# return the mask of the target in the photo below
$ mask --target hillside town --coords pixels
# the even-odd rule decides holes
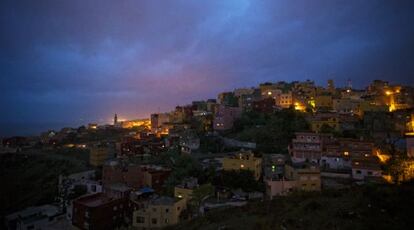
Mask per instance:
[[[323,86],[317,86],[313,80],[287,82],[266,82],[252,88],[240,88],[218,94],[217,98],[195,101],[190,104],[176,106],[173,111],[154,113],[147,119],[121,120],[117,117],[123,111],[117,111],[111,124],[92,123],[76,128],[66,127],[59,130],[48,130],[37,136],[22,136],[4,137],[1,141],[0,154],[3,162],[18,165],[19,170],[38,170],[32,164],[46,165],[51,174],[43,175],[48,183],[31,186],[40,188],[26,189],[19,195],[23,185],[10,173],[4,194],[2,213],[4,228],[10,229],[158,229],[185,225],[220,210],[245,208],[252,204],[274,200],[295,194],[320,193],[324,191],[345,191],[363,186],[399,185],[414,179],[414,87],[376,79],[363,89],[354,89],[350,81],[340,87],[331,79]],[[62,160],[69,163],[54,168],[53,163]],[[40,197],[36,201],[30,196],[31,192]],[[27,176],[29,182],[40,179]]]

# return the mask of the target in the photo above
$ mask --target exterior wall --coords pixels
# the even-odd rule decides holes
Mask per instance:
[[[135,165],[130,165],[123,167],[117,165],[113,166],[109,165],[103,165],[103,174],[102,179],[104,187],[105,186],[116,183],[121,183],[125,184],[130,187],[136,189],[146,186],[152,187],[153,189],[157,191],[161,190],[164,182],[169,175],[171,170],[164,168],[160,169],[143,166]]]
[[[275,103],[274,99],[272,98],[266,98],[258,101],[254,101],[252,104],[254,112],[255,111],[263,113],[269,113],[273,112],[274,107]]]
[[[134,211],[133,216],[133,227],[139,229],[158,229],[163,228],[170,225],[174,225],[178,223],[180,219],[180,215],[182,211],[186,209],[186,202],[183,198],[171,205],[153,205],[151,204],[146,208],[140,210]]]
[[[282,108],[288,108],[293,104],[293,100],[292,93],[290,92],[288,93],[282,93],[276,96],[275,101],[276,99],[276,105]]]
[[[292,144],[289,150],[292,156],[292,162],[303,162],[307,161],[312,162],[319,162],[322,155],[324,141],[331,137],[328,135],[313,133],[297,133],[296,138],[292,140]]]
[[[328,95],[320,95],[315,97],[315,104],[316,108],[332,108],[332,96]]]
[[[223,170],[248,170],[253,171],[253,173],[257,181],[259,179],[261,175],[262,166],[262,160],[263,159],[254,157],[254,154],[250,153],[244,154],[245,153],[241,153],[234,158],[224,158],[223,161]]]
[[[322,156],[320,164],[322,168],[329,169],[339,170],[344,169],[350,169],[352,166],[351,161],[349,158],[337,157],[326,156]]]
[[[295,190],[297,186],[297,181],[279,180],[276,181],[268,180],[266,182],[266,195],[271,199],[276,196],[285,195]]]
[[[193,189],[178,187],[177,185],[174,189],[174,197],[185,199],[188,201],[189,200],[192,198]]]
[[[407,156],[410,157],[414,157],[414,136],[408,136],[406,139],[406,140]]]
[[[77,200],[73,201],[73,211],[72,224],[80,229],[101,230],[99,229],[107,230],[114,229],[119,226],[123,225],[124,217],[129,213],[127,210],[127,204],[126,199],[112,199],[111,201],[103,202],[100,204],[97,202],[91,205],[87,204],[87,199],[96,197],[97,196],[103,196],[101,193],[99,194],[94,194],[86,197],[82,197]]]
[[[242,112],[242,109],[237,107],[229,107],[221,105],[217,107],[217,109],[213,124],[213,129],[216,130],[227,130],[232,128],[233,126],[234,120],[240,117]]]
[[[367,177],[381,177],[382,175],[381,170],[371,169],[356,168],[352,168],[352,175],[353,179],[360,180],[364,180],[366,176]]]
[[[311,130],[314,132],[320,132],[323,125],[327,125],[331,127],[336,131],[340,131],[341,127],[338,118],[327,118],[329,119],[313,120],[311,122]]]

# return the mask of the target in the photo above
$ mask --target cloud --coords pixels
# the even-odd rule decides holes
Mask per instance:
[[[63,121],[76,124],[80,121],[106,119],[116,112],[128,117],[148,116],[153,111],[172,109],[175,105],[205,98],[215,97],[218,92],[244,86],[252,86],[265,81],[314,79],[322,85],[329,78],[334,78],[340,86],[349,78],[359,87],[365,86],[370,80],[381,78],[413,85],[414,55],[413,1],[250,1],[246,0],[220,1],[126,1],[2,1],[0,8],[0,77],[1,102],[6,110],[0,116],[3,121]]]

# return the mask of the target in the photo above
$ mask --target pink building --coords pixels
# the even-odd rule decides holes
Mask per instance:
[[[319,162],[321,158],[322,154],[324,150],[324,145],[332,139],[332,135],[328,134],[324,134],[307,132],[302,132],[300,133],[296,133],[296,138],[292,140],[292,144],[289,148],[289,151],[292,157],[292,162],[306,162],[304,161],[313,162]]]
[[[241,116],[242,110],[241,108],[237,107],[230,107],[222,105],[219,105],[217,108],[214,120],[213,125],[214,130],[218,130],[218,131],[231,129],[233,126],[234,121]]]

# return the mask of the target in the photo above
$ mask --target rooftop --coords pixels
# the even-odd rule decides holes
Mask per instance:
[[[118,199],[115,199],[111,197],[109,197],[102,193],[96,193],[98,194],[93,194],[84,196],[79,198],[80,199],[75,200],[75,202],[83,205],[89,207],[98,207],[102,205],[110,203]]]

